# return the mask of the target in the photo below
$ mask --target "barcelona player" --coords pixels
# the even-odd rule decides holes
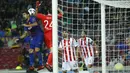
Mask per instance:
[[[30,8],[28,11],[24,11],[23,14],[24,19],[26,19],[26,24],[23,24],[25,32],[24,32],[22,36],[21,35],[19,39],[22,39],[27,36],[25,35],[28,35],[28,33],[31,38],[30,42],[29,57],[30,61],[29,59],[30,63],[29,70],[33,71],[34,69],[34,52],[38,57],[39,61],[39,65],[38,70],[40,70],[44,68],[42,59],[42,55],[40,51],[40,49],[43,43],[43,32],[41,28],[40,27],[40,26],[37,21],[36,17],[34,16],[35,10],[36,9]]]

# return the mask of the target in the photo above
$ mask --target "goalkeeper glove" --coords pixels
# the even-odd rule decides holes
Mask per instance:
[[[41,5],[39,1],[36,1],[36,7],[39,7]]]

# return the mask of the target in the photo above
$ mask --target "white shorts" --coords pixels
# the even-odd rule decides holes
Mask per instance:
[[[93,56],[91,57],[84,58],[85,64],[87,67],[89,64],[93,64],[94,62],[94,57]]]
[[[73,61],[69,62],[63,62],[62,65],[62,71],[68,71],[78,69],[78,62],[76,61]]]

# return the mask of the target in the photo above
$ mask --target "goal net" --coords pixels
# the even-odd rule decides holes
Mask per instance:
[[[65,58],[68,60],[70,57],[75,56],[76,59],[77,57],[76,61],[78,61],[78,69],[80,73],[104,73],[106,70],[106,73],[129,73],[130,71],[130,66],[129,68],[130,62],[130,51],[129,47],[130,43],[130,30],[129,26],[130,22],[129,23],[130,17],[130,1],[128,0],[58,0],[58,7],[63,10],[64,15],[63,16],[63,17],[58,19],[58,46],[61,44],[59,43],[64,41],[62,41],[65,37],[65,31],[68,33],[67,38],[68,40],[70,37],[75,39],[78,45],[81,43],[78,43],[79,40],[82,36],[82,31],[84,31],[87,37],[91,38],[95,44],[94,46],[93,44],[94,52],[94,61],[91,70],[88,70],[91,68],[86,67],[85,61],[83,58],[83,54],[82,50],[78,50],[72,51],[76,53],[76,55],[72,55],[70,52],[73,50],[68,49],[66,52],[62,50],[63,51],[59,50],[58,53],[58,67],[59,71],[62,71],[63,67],[64,58]],[[66,57],[66,54],[71,54],[71,56],[68,56]],[[78,49],[82,49],[79,45],[78,48]],[[98,51],[98,55],[97,52],[95,49],[95,47]],[[72,43],[66,43],[70,45]],[[104,72],[102,67],[104,67]],[[63,45],[63,44],[61,45],[66,46],[65,44]],[[103,26],[104,24],[104,27],[100,27]],[[103,7],[104,9],[104,10],[102,9]],[[105,43],[105,44],[103,43],[104,41]],[[104,34],[106,35],[101,35]],[[119,64],[120,62],[120,66]]]

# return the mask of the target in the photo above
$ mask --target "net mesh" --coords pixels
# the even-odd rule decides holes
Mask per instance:
[[[127,71],[128,69],[129,71],[129,67],[126,67],[130,65],[129,58],[130,54],[129,56],[129,20],[130,14],[129,16],[130,9],[128,8],[117,8],[109,6],[106,6],[106,19],[105,17],[106,23],[106,44],[107,46],[106,51],[107,61],[106,59],[107,63],[107,65],[111,71],[112,70],[114,69],[117,70],[117,67],[115,67],[115,64],[120,63],[122,63],[123,64],[125,68],[122,70],[126,73]],[[120,65],[119,67],[121,67]]]
[[[89,36],[96,44],[96,48],[98,49],[99,53],[99,55],[98,56],[94,56],[94,61],[92,69],[92,71],[97,72],[97,71],[101,72],[102,59],[101,58],[101,14],[101,4],[92,0],[58,0],[58,7],[63,10],[64,14],[62,18],[60,19],[58,19],[58,33],[59,43],[63,38],[62,33],[63,35],[63,31],[65,28],[68,32],[69,31],[71,37],[72,37],[76,40],[78,40],[81,36],[81,32],[83,29],[86,33],[88,38]],[[129,30],[130,8],[123,8],[123,6],[119,7],[106,5],[105,8],[105,12],[106,12],[105,16],[106,28],[107,29],[103,31],[106,31],[106,59],[107,71],[111,73],[118,73],[122,72],[116,69],[115,68],[115,64],[118,63],[118,62],[123,64],[124,65],[124,69],[121,71],[127,72],[129,69],[130,62],[129,61],[130,57],[129,48],[130,43]],[[79,71],[88,71],[88,70],[85,66],[85,65],[83,66],[84,61],[81,58],[81,56],[77,56],[78,58],[78,63]],[[60,54],[58,58],[59,60],[59,68],[61,71],[62,65],[62,58],[63,52],[59,51],[59,55]],[[77,51],[80,52],[82,51]]]

